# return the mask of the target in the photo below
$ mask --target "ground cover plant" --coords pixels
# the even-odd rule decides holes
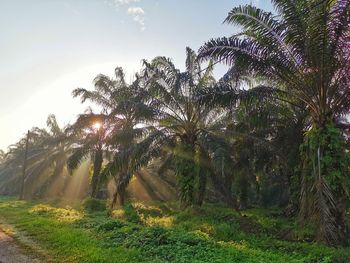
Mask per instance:
[[[306,230],[294,228],[294,221],[283,217],[280,210],[251,209],[246,211],[243,218],[227,207],[214,205],[206,205],[200,208],[189,208],[180,212],[178,204],[157,204],[147,205],[140,203],[129,203],[123,208],[111,211],[93,211],[82,208],[75,209],[70,207],[62,208],[48,204],[34,202],[18,201],[11,198],[1,198],[0,204],[1,220],[14,225],[17,230],[23,232],[43,247],[48,253],[53,261],[61,262],[65,260],[72,262],[345,262],[350,254],[350,249],[340,248],[331,248],[311,242],[306,242],[308,235]]]

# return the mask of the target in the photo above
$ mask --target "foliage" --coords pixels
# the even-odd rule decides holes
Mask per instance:
[[[336,249],[297,240],[287,241],[280,235],[293,225],[295,221],[281,217],[278,210],[248,210],[245,214],[245,219],[240,218],[238,214],[230,209],[216,205],[205,205],[201,208],[178,209],[176,204],[146,206],[141,204],[130,204],[128,209],[132,209],[142,220],[137,223],[129,221],[124,215],[117,218],[111,218],[100,212],[83,215],[72,220],[72,214],[78,215],[82,213],[73,209],[58,208],[47,205],[16,201],[2,198],[0,202],[0,211],[4,219],[25,233],[30,234],[32,238],[45,248],[50,256],[57,261],[89,262],[234,262],[344,262],[349,255],[349,249]],[[163,217],[173,217],[172,224],[167,226],[161,225]],[[150,218],[157,220],[161,224],[149,226]]]
[[[106,201],[104,200],[96,199],[92,198],[88,198],[84,200],[82,204],[84,209],[89,212],[93,212],[106,211]]]
[[[106,183],[106,178],[101,174],[103,161],[110,153],[110,147],[116,147],[118,142],[115,138],[119,135],[119,130],[122,125],[123,119],[118,115],[119,103],[120,98],[125,96],[124,91],[126,84],[124,80],[124,74],[121,68],[115,68],[115,80],[101,74],[94,79],[95,86],[93,92],[79,87],[72,92],[74,97],[80,96],[82,103],[88,100],[99,105],[102,109],[100,114],[95,114],[90,108],[87,113],[79,115],[78,120],[66,131],[74,138],[76,143],[73,148],[73,152],[68,161],[68,166],[71,171],[77,168],[88,156],[92,159],[93,169],[91,184],[91,197],[94,198],[98,197],[98,188],[102,185]]]
[[[222,38],[210,40],[200,49],[199,56],[203,59],[213,59],[219,61],[224,61],[232,67],[229,73],[231,80],[240,79],[244,76],[262,79],[268,83],[268,87],[258,87],[247,92],[243,92],[244,96],[235,89],[228,89],[226,84],[219,88],[219,96],[215,94],[211,100],[225,102],[255,96],[262,96],[280,99],[297,106],[307,108],[307,117],[306,128],[312,126],[313,130],[318,129],[324,129],[328,125],[339,124],[343,116],[348,113],[350,99],[348,90],[349,86],[349,67],[350,63],[349,48],[350,0],[329,1],[305,0],[289,1],[272,0],[272,2],[277,12],[276,16],[252,5],[239,6],[232,9],[225,20],[226,23],[240,26],[242,29],[240,33],[229,38]],[[335,220],[331,212],[334,207],[330,201],[330,195],[336,196],[334,189],[325,190],[328,176],[333,177],[333,171],[327,171],[331,174],[324,173],[311,184],[320,185],[314,189],[318,192],[312,202],[319,202],[318,207],[330,211],[322,214],[328,218],[322,219],[330,222]],[[321,238],[329,243],[337,243],[342,239],[333,226],[333,231],[324,231],[320,229]],[[344,215],[344,207],[337,207],[337,214]],[[322,201],[325,191],[329,192],[327,202]],[[316,210],[312,210],[311,216],[319,214]],[[319,144],[320,149],[327,148],[327,145]],[[338,175],[345,176],[342,172],[338,170]],[[334,203],[341,202],[335,197]],[[319,143],[323,143],[322,138],[318,138]],[[345,178],[337,178],[342,182]],[[314,154],[310,148],[309,153]],[[320,220],[319,226],[323,225]],[[344,221],[344,217],[339,221]]]
[[[78,220],[66,220],[68,215],[70,219],[72,213],[77,213],[76,210],[67,209],[58,209],[47,205],[44,211],[41,207],[40,212],[33,210],[36,205],[18,201],[14,201],[4,202],[2,198],[0,205],[1,213],[1,218],[10,223],[15,225],[17,231],[23,232],[28,235],[42,246],[48,254],[50,262],[100,262],[111,258],[117,262],[130,262],[134,258],[136,253],[130,249],[120,247],[112,249],[106,248],[105,244],[97,239],[96,235],[81,229],[73,227],[73,223]],[[55,216],[59,215],[60,220]],[[50,212],[44,212],[45,210]]]
[[[67,155],[72,141],[69,140],[64,132],[65,128],[60,128],[54,115],[49,115],[47,119],[47,129],[42,129],[35,127],[29,131],[27,161],[27,167],[25,177],[25,197],[36,196],[48,196],[53,195],[50,192],[52,185],[58,177],[67,175],[66,165]],[[1,192],[9,194],[15,194],[19,193],[20,180],[23,174],[23,166],[25,151],[26,135],[15,144],[10,146],[8,152],[4,155],[0,170],[0,176],[1,180],[0,187]],[[58,191],[53,194],[57,196],[60,192]]]
[[[340,241],[345,242],[348,235],[347,223],[342,220],[345,220],[345,215],[338,213],[345,213],[346,200],[349,196],[349,166],[350,158],[349,154],[346,150],[344,141],[340,130],[332,125],[327,125],[323,128],[314,128],[307,133],[304,143],[301,148],[302,154],[304,156],[302,176],[302,186],[301,199],[302,197],[301,215],[307,218],[310,213],[313,219],[318,226],[318,240],[330,243],[335,243]]]
[[[194,159],[195,154],[195,150],[189,145],[185,145],[181,144],[177,146],[174,152],[174,163],[177,179],[180,197],[181,202],[186,206],[190,205],[194,203],[194,194],[195,180],[197,176],[198,171],[196,163]]]
[[[125,188],[130,180],[130,176],[141,167],[147,165],[152,159],[166,154],[173,165],[178,176],[180,196],[184,206],[196,203],[194,196],[203,199],[207,175],[215,182],[214,186],[218,189],[224,189],[223,182],[218,179],[219,175],[228,176],[222,168],[222,161],[231,161],[231,155],[229,151],[230,145],[222,138],[225,116],[225,111],[208,107],[197,100],[197,92],[215,83],[210,65],[206,70],[202,71],[195,52],[187,47],[186,71],[181,73],[170,60],[164,57],[157,57],[150,62],[144,61],[144,69],[142,77],[144,82],[143,91],[144,98],[151,104],[155,112],[152,125],[140,140],[138,144],[131,144],[123,154],[118,154],[110,166],[114,171],[127,165],[128,175],[125,180]],[[235,206],[231,193],[217,190],[227,202]],[[194,183],[198,178],[200,191],[194,188]],[[181,149],[185,144],[190,149],[188,152]],[[197,200],[200,205],[203,200]],[[197,169],[195,163],[201,168]],[[190,170],[192,174],[187,174]]]
[[[96,103],[103,108],[103,113],[99,115],[103,122],[100,132],[95,135],[100,136],[98,142],[99,147],[95,154],[95,162],[97,156],[99,157],[98,168],[94,173],[96,172],[96,178],[100,177],[106,182],[110,177],[114,178],[116,185],[116,190],[113,197],[112,206],[115,206],[118,196],[121,204],[124,204],[125,194],[125,190],[132,176],[128,168],[128,164],[130,161],[130,157],[127,148],[135,144],[137,138],[148,132],[149,127],[144,125],[141,127],[136,127],[137,124],[151,119],[154,115],[154,111],[152,107],[152,103],[144,104],[143,93],[141,89],[142,83],[138,75],[134,75],[136,79],[130,84],[125,81],[123,69],[119,67],[115,69],[115,77],[113,78],[100,74],[95,79],[95,91],[90,91],[83,89],[77,89],[73,92],[75,96],[80,95],[83,103],[86,100]],[[101,165],[103,160],[101,157],[101,151],[107,152],[109,156],[114,156],[108,160],[108,164],[101,171]],[[87,119],[91,119],[95,115],[90,114]],[[118,166],[116,165],[117,160],[121,160]]]

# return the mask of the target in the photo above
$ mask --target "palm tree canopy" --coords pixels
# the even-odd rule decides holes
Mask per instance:
[[[284,90],[297,100],[306,104],[313,121],[321,126],[325,121],[333,119],[348,112],[350,100],[348,88],[349,84],[350,56],[349,52],[350,42],[350,0],[307,1],[303,0],[291,1],[273,0],[272,2],[277,12],[277,16],[251,5],[241,6],[232,9],[224,22],[242,27],[242,33],[228,38],[213,39],[205,44],[200,50],[199,55],[201,59],[212,59],[224,61],[243,74],[248,74],[255,77],[264,77],[275,87]]]

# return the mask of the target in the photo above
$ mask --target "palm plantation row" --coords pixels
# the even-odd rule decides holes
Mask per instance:
[[[117,203],[125,205],[126,190],[134,174],[156,160],[161,160],[160,170],[171,170],[175,172],[180,203],[183,207],[200,205],[206,200],[212,200],[212,195],[238,211],[250,206],[263,206],[278,205],[283,207],[286,214],[299,217],[301,223],[315,223],[317,231],[316,239],[327,244],[344,244],[349,236],[346,215],[350,193],[347,114],[350,106],[349,86],[350,82],[350,0],[306,1],[272,0],[277,16],[250,5],[233,8],[224,22],[241,27],[241,33],[230,37],[210,40],[199,49],[198,54],[190,48],[186,49],[185,71],[181,71],[167,57],[157,57],[150,61],[143,61],[143,67],[131,83],[125,82],[123,68],[116,68],[114,77],[99,75],[94,79],[94,90],[79,89],[73,90],[73,96],[98,107],[98,111],[89,108],[74,124],[63,128],[58,126],[54,116],[48,118],[48,129],[33,128],[30,132],[30,143],[25,183],[26,187],[37,182],[37,178],[45,172],[47,180],[29,194],[43,196],[58,175],[75,171],[85,159],[91,159],[91,197],[98,198],[108,181],[114,180],[116,189],[111,199],[112,208]],[[18,143],[10,147],[6,154],[1,154],[0,190],[11,194],[18,193],[26,139],[22,138]],[[231,69],[220,79],[216,81],[212,73],[216,63],[226,63]]]

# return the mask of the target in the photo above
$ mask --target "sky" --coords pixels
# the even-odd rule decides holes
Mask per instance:
[[[120,66],[124,68],[128,81],[141,67],[141,59],[150,59],[160,55],[170,57],[178,68],[183,69],[185,62],[185,49],[187,45],[196,51],[206,41],[215,37],[230,36],[239,29],[222,23],[227,14],[234,6],[251,3],[265,9],[272,10],[268,0],[99,0],[0,0],[0,149],[6,150],[9,145],[16,142],[29,129],[34,126],[44,127],[49,114],[55,114],[60,126],[74,122],[77,116],[87,108],[88,104],[81,104],[78,98],[72,98],[71,93],[77,87],[92,89],[94,77],[100,73],[112,76],[115,67]],[[215,73],[218,77],[225,72],[225,67],[219,66]]]

